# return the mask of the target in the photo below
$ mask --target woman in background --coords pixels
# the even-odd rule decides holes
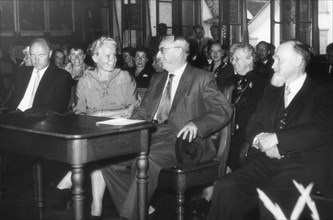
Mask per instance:
[[[75,95],[77,84],[80,78],[81,78],[88,67],[84,62],[86,56],[85,53],[85,48],[82,43],[74,43],[70,45],[69,44],[68,50],[69,48],[69,53],[68,57],[69,59],[69,63],[64,66],[64,69],[70,73],[72,78],[72,86],[70,100],[68,106],[68,110],[72,110],[73,106],[74,108],[74,103],[76,103],[75,99]]]

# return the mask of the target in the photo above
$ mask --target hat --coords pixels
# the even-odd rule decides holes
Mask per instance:
[[[182,136],[178,138],[177,139],[175,145],[175,149],[177,161],[179,166],[185,167],[195,165],[199,163],[202,157],[203,153],[203,148],[199,143],[194,141],[190,142],[189,143],[188,138],[187,136],[184,140]]]

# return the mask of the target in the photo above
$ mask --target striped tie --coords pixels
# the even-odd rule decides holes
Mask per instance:
[[[156,120],[159,122],[157,123],[162,123],[168,119],[169,113],[171,106],[171,94],[172,82],[174,75],[175,74],[169,74],[169,78],[167,84],[167,85],[162,95],[159,107],[157,111],[156,118]]]

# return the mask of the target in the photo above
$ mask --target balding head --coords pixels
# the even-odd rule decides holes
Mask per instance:
[[[46,39],[42,38],[38,38],[34,40],[33,40],[30,45],[30,50],[31,60],[34,67],[38,70],[44,69],[45,68],[49,65],[52,52],[50,49],[50,45],[48,41]]]

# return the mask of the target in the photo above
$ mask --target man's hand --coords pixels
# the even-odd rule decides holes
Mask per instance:
[[[189,139],[188,137],[189,142],[190,142],[196,138],[197,137],[197,133],[198,129],[196,125],[192,122],[190,122],[182,128],[177,135],[177,139],[178,138],[183,134],[183,139],[186,139],[187,135],[189,135]]]
[[[278,142],[277,137],[275,133],[261,133],[261,134],[257,136],[257,145],[262,152],[264,152],[276,146],[277,146]]]
[[[281,154],[280,156],[279,151],[277,147],[278,146],[275,146],[271,148],[266,151],[265,152],[266,156],[268,156],[270,158],[281,159]]]

